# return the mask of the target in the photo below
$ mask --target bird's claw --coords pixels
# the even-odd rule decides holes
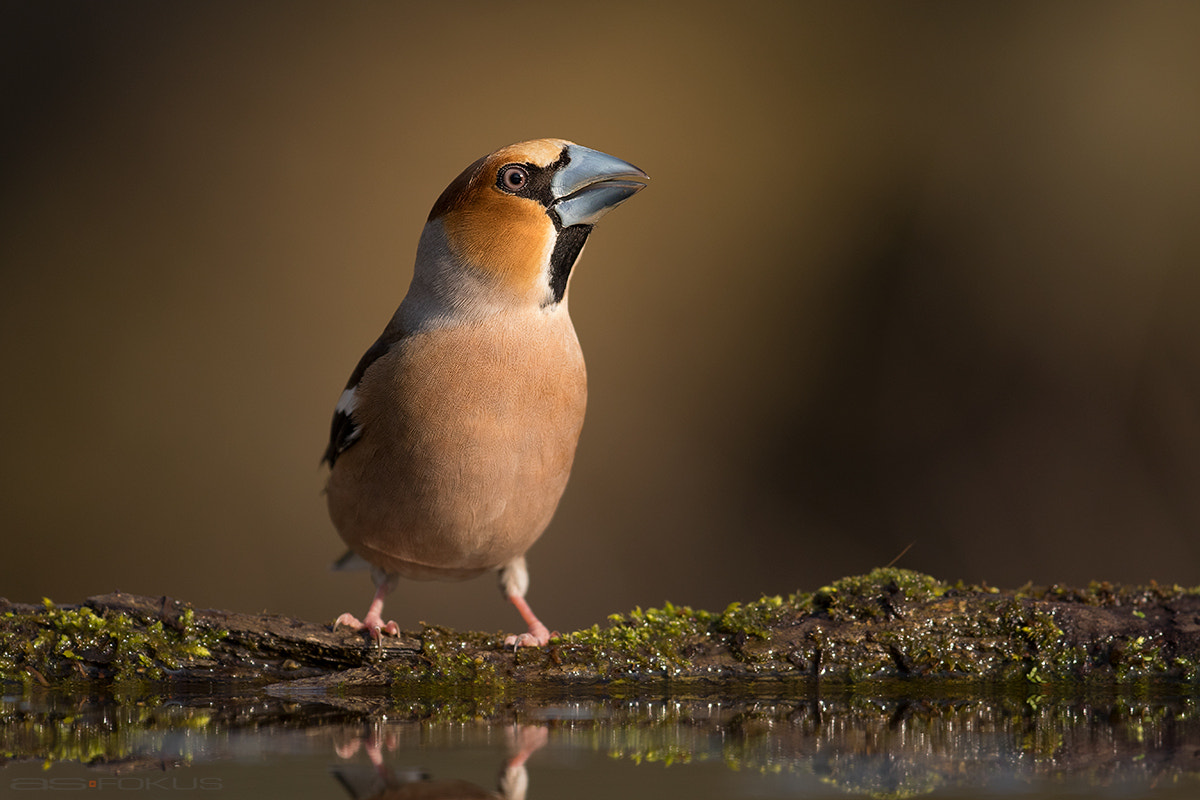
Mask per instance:
[[[356,631],[360,630],[364,627],[361,621],[349,613],[343,613],[333,623],[332,629],[336,631],[340,627],[346,627]]]
[[[384,634],[398,637],[400,631],[398,624],[394,621],[383,622],[382,618],[370,613],[361,621],[350,613],[344,613],[337,618],[333,625],[333,629],[343,626],[355,631],[367,630],[370,636],[381,643],[381,637]]]
[[[504,639],[505,646],[517,649],[521,647],[539,647],[547,645],[551,639],[560,635],[557,631],[551,632],[543,626],[539,626],[525,633],[517,635],[510,635]]]

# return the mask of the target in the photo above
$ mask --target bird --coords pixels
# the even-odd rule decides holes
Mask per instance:
[[[552,636],[525,600],[530,580],[524,555],[547,528],[565,490],[583,423],[587,398],[586,364],[568,310],[569,279],[597,220],[647,186],[648,174],[628,162],[562,139],[537,139],[505,146],[473,162],[437,197],[421,233],[410,287],[383,331],[358,362],[336,404],[323,462],[329,465],[325,494],[330,518],[348,550],[334,568],[370,568],[376,591],[363,619],[343,613],[333,625],[366,632],[382,646],[382,635],[400,635],[396,621],[383,621],[383,601],[402,577],[415,580],[463,580],[497,569],[501,590],[523,618],[528,631],[505,639],[508,646],[543,646]]]

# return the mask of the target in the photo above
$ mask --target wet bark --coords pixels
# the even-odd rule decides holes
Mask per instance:
[[[0,678],[42,685],[140,680],[250,688],[271,685],[271,694],[281,695],[387,687],[394,692],[433,686],[566,689],[670,683],[677,687],[744,689],[755,684],[787,682],[858,685],[918,681],[1116,684],[1133,681],[1196,682],[1200,660],[1200,592],[1172,587],[1128,587],[1094,584],[1085,589],[1058,587],[1006,591],[977,587],[951,587],[903,570],[883,570],[802,596],[735,604],[721,614],[674,608],[634,612],[609,625],[559,638],[542,648],[504,648],[500,636],[428,627],[375,643],[360,633],[276,615],[192,608],[176,600],[116,593],[93,597],[80,606],[43,607],[0,602]],[[87,638],[64,622],[66,611],[82,612],[69,624],[90,626]],[[147,652],[132,652],[129,642],[142,643]],[[127,636],[107,630],[118,623]]]

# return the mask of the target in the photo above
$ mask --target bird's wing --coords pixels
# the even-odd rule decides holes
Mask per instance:
[[[354,416],[357,388],[364,374],[370,366],[404,338],[405,332],[394,320],[363,355],[354,369],[338,402],[331,421],[330,440],[322,460],[332,468],[338,456],[355,443],[361,435],[362,431]]]

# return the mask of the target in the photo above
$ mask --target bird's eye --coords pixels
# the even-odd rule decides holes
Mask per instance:
[[[497,183],[500,188],[507,192],[514,193],[522,189],[526,184],[528,180],[528,172],[524,167],[517,165],[510,165],[503,167],[499,174]]]

